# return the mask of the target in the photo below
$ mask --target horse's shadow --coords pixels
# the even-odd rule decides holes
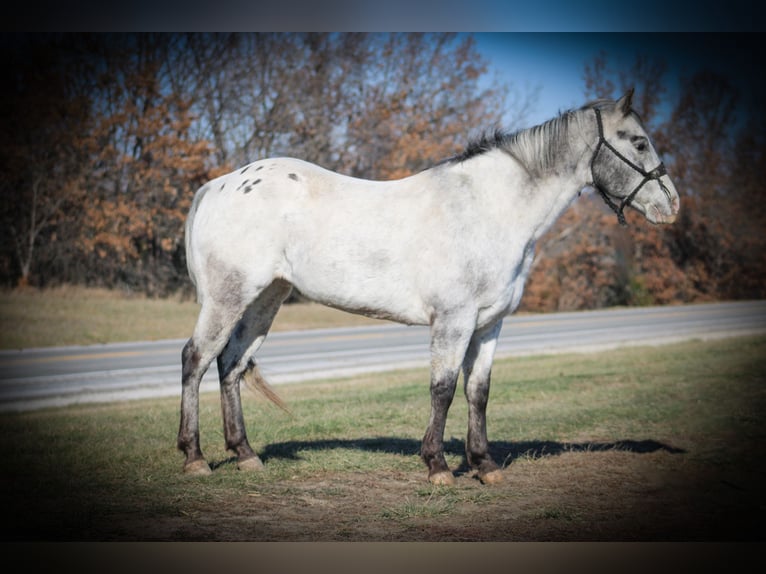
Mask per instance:
[[[628,440],[609,442],[599,442],[593,441],[577,442],[537,441],[496,441],[490,443],[490,453],[495,460],[505,466],[516,458],[538,458],[558,455],[568,452],[589,452],[622,451],[643,454],[663,451],[673,454],[682,454],[687,451],[652,440]],[[309,441],[289,441],[269,444],[258,454],[264,462],[273,459],[301,460],[300,451],[316,451],[336,449],[354,449],[364,451],[410,456],[419,454],[421,444],[419,440],[395,437],[377,437],[373,438],[343,439],[333,439]],[[457,475],[464,474],[470,470],[465,456],[465,440],[453,438],[444,444],[446,454],[462,456],[462,462],[456,470]],[[217,466],[235,461],[231,460],[220,462]]]

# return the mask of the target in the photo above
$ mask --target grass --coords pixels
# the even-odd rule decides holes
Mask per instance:
[[[763,496],[766,388],[766,337],[756,337],[612,351],[606,354],[546,356],[497,361],[488,416],[492,455],[508,466],[505,485],[482,487],[465,466],[463,451],[467,408],[459,395],[452,406],[445,435],[447,458],[458,477],[456,487],[431,487],[417,452],[430,408],[426,369],[282,386],[278,389],[294,413],[291,418],[257,396],[246,394],[244,404],[249,437],[267,466],[263,473],[241,473],[224,447],[217,394],[203,395],[200,414],[202,446],[215,473],[204,479],[184,476],[174,442],[178,421],[177,398],[63,408],[0,416],[0,451],[4,465],[0,495],[8,540],[722,540],[763,538],[766,501]]]
[[[81,345],[144,340],[187,338],[192,332],[199,310],[197,302],[180,298],[158,299],[101,289],[89,289],[77,287],[63,287],[41,291],[33,289],[0,291],[0,349],[10,349],[70,345]],[[380,322],[335,310],[314,303],[300,303],[282,306],[272,329],[277,331],[374,324]]]

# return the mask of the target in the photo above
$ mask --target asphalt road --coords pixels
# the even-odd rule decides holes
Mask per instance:
[[[9,351],[0,351],[0,412],[29,410],[80,403],[117,401],[156,396],[180,396],[180,355],[185,339]],[[652,307],[534,315],[511,316],[505,320],[496,356],[527,355],[578,351],[590,352],[631,345],[657,345],[684,340],[717,338],[766,332],[766,301]],[[428,365],[428,329],[383,323],[379,326],[271,333],[258,354],[261,369],[271,383],[276,384]],[[202,391],[217,391],[217,369],[213,364],[202,383]]]

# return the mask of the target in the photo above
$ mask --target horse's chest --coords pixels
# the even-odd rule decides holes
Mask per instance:
[[[499,271],[492,275],[500,280],[483,292],[479,306],[479,312],[478,321],[480,326],[491,323],[499,317],[514,311],[520,303],[525,283],[531,269],[531,265],[534,258],[534,245],[525,249],[518,258],[501,272]]]
[[[515,310],[520,303],[526,281],[531,269],[534,258],[535,251],[534,244],[530,244],[526,248],[516,274],[511,283],[511,289],[509,305],[509,311]]]

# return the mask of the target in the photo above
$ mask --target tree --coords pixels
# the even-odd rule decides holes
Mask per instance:
[[[685,81],[680,100],[673,114],[670,136],[677,145],[676,166],[681,187],[686,190],[680,220],[670,233],[675,260],[698,293],[709,298],[752,296],[762,296],[765,290],[762,274],[753,273],[754,269],[763,269],[764,240],[762,231],[765,221],[763,210],[757,207],[758,201],[753,201],[761,189],[763,138],[757,131],[764,121],[747,109],[743,118],[738,92],[725,78],[707,71],[701,71]]]
[[[2,239],[5,272],[15,277],[18,285],[24,286],[29,284],[42,251],[51,250],[51,245],[43,245],[44,238],[55,244],[58,232],[66,225],[69,211],[81,198],[78,182],[83,175],[83,135],[87,130],[89,115],[86,102],[71,80],[75,65],[61,56],[68,49],[68,39],[53,37],[50,45],[20,40],[7,54],[0,108],[3,128],[0,132],[0,207],[3,222]]]
[[[345,170],[354,175],[380,179],[398,178],[425,169],[437,161],[454,154],[464,147],[469,131],[498,125],[505,106],[505,90],[499,87],[479,89],[479,80],[487,71],[486,64],[476,51],[474,41],[470,36],[461,39],[451,34],[427,35],[419,34],[374,36],[372,52],[378,56],[364,75],[359,75],[354,90],[358,94],[348,119],[347,144],[342,163]]]
[[[208,177],[208,160],[211,153],[206,141],[194,141],[190,135],[193,119],[190,100],[164,87],[170,82],[166,72],[175,60],[170,37],[142,35],[125,42],[110,40],[108,61],[102,75],[104,109],[93,131],[94,149],[93,162],[108,169],[94,170],[88,182],[88,202],[85,208],[85,221],[79,243],[84,258],[89,258],[100,280],[110,286],[121,284],[152,294],[163,294],[178,288],[185,279],[183,252],[183,223],[194,192]]]

